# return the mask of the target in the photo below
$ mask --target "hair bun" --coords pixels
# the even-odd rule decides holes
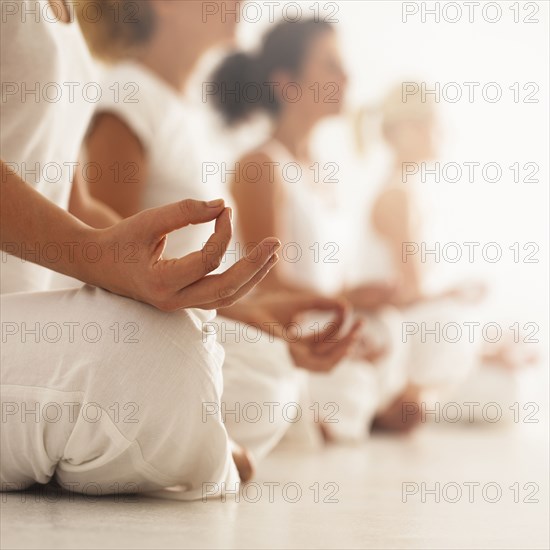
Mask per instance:
[[[235,53],[227,57],[213,74],[214,94],[216,98],[215,106],[221,113],[226,123],[231,126],[243,121],[256,111],[263,111],[275,117],[280,111],[281,107],[280,101],[275,97],[273,87],[268,84],[271,75],[279,69],[296,76],[301,69],[305,57],[317,37],[322,33],[333,31],[333,27],[328,23],[316,21],[312,19],[298,22],[282,22],[274,26],[264,37],[262,46],[257,56],[244,53]]]
[[[261,108],[261,98],[263,91],[261,87],[261,64],[257,58],[245,52],[236,52],[226,57],[213,74],[212,79],[216,85],[215,97],[216,101],[216,107],[221,113],[227,125],[233,125],[245,119],[252,113]],[[255,89],[254,93],[247,93],[253,88]]]

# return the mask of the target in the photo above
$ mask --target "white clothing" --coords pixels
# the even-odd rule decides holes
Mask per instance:
[[[203,177],[205,163],[213,160],[212,154],[196,133],[191,133],[190,129],[200,127],[200,120],[196,120],[192,109],[180,95],[146,67],[134,62],[121,62],[111,69],[104,80],[106,89],[115,82],[123,88],[130,83],[136,83],[139,90],[136,103],[116,102],[106,96],[98,106],[97,113],[110,113],[122,120],[140,141],[147,154],[148,164],[148,177],[141,208],[145,209],[187,198],[207,200],[223,197],[227,192],[221,181]],[[299,400],[300,372],[294,367],[286,343],[265,333],[260,334],[252,327],[219,316],[208,323],[217,334],[226,354],[224,366],[223,418],[231,438],[249,450],[258,461],[278,443],[290,425],[281,414],[281,407]],[[213,224],[203,224],[186,228],[168,237],[166,257],[179,257],[200,249],[207,241],[213,229]],[[269,403],[277,403],[278,411],[270,417]],[[223,270],[229,268],[225,260],[221,266]]]
[[[221,395],[223,350],[213,337],[205,337],[201,329],[210,314],[192,310],[167,315],[149,306],[82,285],[78,289],[53,292],[33,292],[48,287],[48,271],[11,257],[1,263],[2,287],[1,306],[2,326],[2,418],[0,469],[1,490],[16,490],[54,478],[70,490],[83,493],[90,484],[98,487],[102,494],[129,491],[157,491],[172,485],[179,485],[178,498],[201,498],[204,483],[236,483],[239,478],[232,460],[230,444],[219,414],[212,414],[203,422],[203,403],[219,404]],[[1,155],[27,182],[60,207],[66,209],[72,181],[70,171],[63,168],[59,181],[49,182],[41,170],[47,162],[73,167],[94,105],[65,94],[56,103],[45,99],[42,91],[51,83],[75,83],[76,89],[91,81],[91,60],[77,24],[52,23],[43,18],[48,1],[19,0],[15,14],[7,13],[1,24],[2,86],[13,85],[19,94],[7,94],[2,103]],[[19,95],[24,86],[41,90],[37,103]],[[40,168],[36,181],[27,174],[23,162]]]
[[[108,89],[115,84],[122,89],[131,85],[137,88],[133,101],[116,101],[112,95],[105,94],[97,106],[96,114],[110,113],[118,117],[138,138],[147,154],[148,177],[139,209],[158,207],[183,199],[209,200],[222,197],[225,189],[211,179],[203,184],[200,141],[190,129],[201,125],[200,120],[196,121],[193,111],[171,87],[146,67],[136,62],[125,61],[117,64],[105,75],[103,87]],[[200,249],[213,232],[214,223],[189,226],[168,236],[166,257],[178,257]]]
[[[72,180],[82,140],[94,107],[93,99],[97,90],[91,59],[77,23],[66,24],[50,22],[46,9],[49,4],[47,0],[34,1],[19,0],[13,3],[18,10],[13,15],[7,10],[2,22],[0,71],[3,93],[0,109],[2,125],[1,158],[24,180],[47,198],[62,208],[67,209]],[[50,270],[2,253],[0,293],[47,290],[52,273]],[[52,251],[36,250],[36,254],[53,254]]]
[[[221,396],[223,351],[214,337],[203,334],[201,321],[190,310],[167,314],[132,300],[116,296],[100,289],[84,286],[78,289],[2,296],[2,408],[3,412],[0,479],[2,490],[21,490],[36,482],[45,483],[52,477],[70,491],[85,492],[96,487],[100,493],[159,491],[167,487],[181,486],[180,499],[202,498],[203,483],[235,483],[238,479],[232,460],[227,434],[219,414],[206,414],[205,404],[218,404]]]
[[[469,393],[472,398],[481,394],[507,402],[514,394],[513,388],[516,383],[512,374],[500,369],[487,369],[480,364],[482,345],[478,337],[472,343],[469,339],[467,323],[477,320],[481,322],[479,309],[449,298],[431,302],[421,303],[402,309],[402,330],[399,336],[399,345],[408,347],[407,376],[414,385],[437,388],[442,395],[461,395],[467,402]],[[372,217],[375,202],[381,191],[401,188],[407,192],[411,202],[414,216],[412,222],[416,228],[418,241],[437,242],[437,209],[427,187],[416,178],[409,176],[406,183],[396,180],[371,195],[365,206],[366,217],[361,229],[365,244],[358,259],[361,277],[354,277],[354,284],[376,283],[386,280],[395,281],[397,270],[387,242],[373,226]],[[457,339],[458,331],[462,331],[462,337]],[[422,289],[429,294],[429,288]],[[432,270],[431,276],[435,280],[434,274]]]
[[[314,405],[330,412],[331,408],[337,407],[337,414],[327,420],[326,427],[332,437],[341,441],[360,441],[366,437],[371,422],[378,411],[390,402],[406,385],[404,353],[408,350],[398,344],[400,318],[397,311],[388,308],[365,324],[365,333],[375,337],[382,336],[391,344],[386,355],[379,360],[374,365],[365,360],[345,359],[329,373],[323,374],[309,373],[310,397]],[[287,262],[283,256],[280,272],[291,282],[324,293],[337,293],[341,291],[345,283],[347,249],[348,241],[345,237],[343,216],[335,204],[334,195],[321,183],[316,183],[310,178],[306,167],[302,167],[303,178],[295,183],[291,183],[281,176],[282,185],[280,211],[282,215],[277,231],[283,243],[296,243],[303,252],[303,257],[300,262]],[[273,139],[259,149],[281,168],[298,163],[278,140]],[[338,250],[335,263],[331,263],[307,254],[314,243],[332,243],[336,243]]]
[[[312,286],[320,292],[330,294],[340,291],[345,272],[344,247],[346,242],[344,230],[344,220],[338,208],[336,193],[325,180],[329,180],[329,176],[317,168],[317,173],[310,167],[299,164],[279,141],[272,139],[261,147],[260,151],[268,156],[275,165],[273,171],[280,181],[281,217],[276,229],[276,233],[283,245],[280,255],[281,259],[278,268],[284,276],[299,286],[308,287]]]

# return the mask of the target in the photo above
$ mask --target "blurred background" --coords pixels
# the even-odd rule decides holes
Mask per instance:
[[[375,114],[359,124],[365,142],[363,152],[357,151],[357,113],[362,109],[376,113],[386,94],[404,82],[419,82],[427,91],[439,88],[436,104],[438,127],[437,158],[425,164],[427,171],[441,165],[440,182],[432,174],[416,180],[422,194],[435,210],[425,248],[433,250],[434,244],[459,243],[463,256],[458,262],[429,260],[431,285],[436,289],[464,279],[484,280],[490,291],[479,320],[499,322],[503,327],[517,323],[536,323],[540,363],[529,384],[529,397],[547,403],[548,371],[548,245],[549,193],[548,189],[549,111],[548,99],[549,65],[548,39],[549,9],[548,2],[482,2],[468,10],[466,4],[451,2],[366,1],[280,2],[271,12],[263,2],[249,2],[238,29],[240,46],[254,51],[271,22],[300,13],[330,20],[339,32],[343,59],[350,78],[345,115],[320,124],[314,140],[316,153],[322,163],[337,163],[336,181],[343,208],[357,225],[340,240],[357,238],[354,249],[368,261],[369,250],[360,250],[365,213],[389,175],[392,159]],[[229,134],[214,124],[209,136],[208,160],[214,155],[235,161],[242,152],[266,139],[266,125],[259,122]],[[481,249],[488,243],[496,243],[502,251],[502,259],[493,263],[484,257]],[[207,59],[197,77],[196,100],[200,102],[200,88],[215,60]],[[362,262],[353,261],[347,266],[350,280],[360,279]],[[467,242],[479,243],[472,263],[468,258]],[[470,177],[468,163],[477,163]],[[457,179],[456,164],[463,171]],[[486,250],[492,257],[496,249]]]

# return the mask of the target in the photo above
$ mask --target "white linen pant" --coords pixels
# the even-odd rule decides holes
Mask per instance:
[[[478,365],[481,352],[481,342],[478,337],[470,341],[468,323],[478,318],[480,314],[471,307],[451,298],[426,303],[422,303],[404,309],[402,313],[401,328],[399,339],[400,345],[408,348],[408,376],[413,384],[425,387],[447,388],[456,386],[463,382]]]
[[[223,369],[224,385],[221,407],[222,417],[231,439],[249,450],[256,460],[261,460],[274,448],[295,423],[296,412],[301,409],[301,398],[304,381],[304,372],[294,366],[286,341],[274,337],[267,332],[262,332],[256,327],[221,317],[217,318],[209,324],[213,325],[225,350],[225,361]]]
[[[203,332],[204,312],[189,310],[166,314],[146,305],[87,286],[75,289],[38,293],[1,295],[2,335],[2,412],[0,458],[0,490],[21,490],[36,482],[44,483],[54,477],[60,485],[71,491],[84,492],[91,487],[98,494],[157,491],[178,485],[181,499],[201,498],[205,484],[220,486],[239,482],[227,434],[219,413],[204,415],[205,403],[219,403],[222,392],[222,366],[224,353],[215,336]]]
[[[376,413],[388,405],[407,385],[407,376],[408,348],[398,345],[401,318],[399,312],[393,308],[386,308],[373,316],[358,315],[365,319],[364,331],[374,340],[383,340],[389,344],[387,351],[375,364],[365,360],[346,358],[333,370],[327,374],[311,374],[309,378],[311,398],[318,409],[320,421],[325,422],[325,427],[334,440],[345,443],[355,443],[363,441],[366,437]]]
[[[462,384],[475,369],[479,359],[480,341],[470,342],[466,336],[457,341],[454,333],[448,337],[443,333],[448,326],[451,330],[455,325],[461,325],[471,317],[471,312],[465,307],[453,300],[444,300],[434,303],[422,304],[399,311],[389,306],[372,316],[366,316],[365,330],[376,337],[377,332],[383,332],[390,345],[388,353],[374,364],[367,362],[346,359],[327,375],[311,375],[310,385],[313,398],[323,408],[333,410],[327,429],[336,440],[354,442],[363,440],[376,414],[386,408],[410,383],[421,387],[447,390]]]

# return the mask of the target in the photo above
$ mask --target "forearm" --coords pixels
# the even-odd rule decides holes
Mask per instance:
[[[286,277],[282,275],[278,266],[276,266],[262,282],[258,286],[258,291],[265,293],[278,293],[285,292],[303,294],[317,294],[311,291],[312,290],[299,284],[295,284]],[[284,259],[280,261],[285,261]]]
[[[51,202],[26,183],[1,160],[0,233],[1,249],[7,253],[67,275],[81,279],[85,276],[82,267],[84,252],[94,240],[94,230]],[[90,257],[93,251],[89,251]]]
[[[337,298],[345,301],[353,307],[357,309],[376,309],[384,305],[387,305],[387,298],[374,293],[369,293],[368,285],[359,285],[361,286],[344,288],[336,297]]]
[[[242,300],[231,306],[223,309],[221,315],[233,320],[249,324],[261,324],[265,319],[265,313],[259,308],[255,306],[253,300],[252,302],[248,296]]]
[[[87,187],[84,183],[81,173],[77,172],[72,187],[69,204],[69,212],[82,221],[92,227],[97,228],[107,228],[121,221],[122,217],[106,204],[92,197]]]
[[[99,229],[109,227],[121,221],[122,217],[106,205],[91,197],[88,197],[85,203],[71,204],[69,208],[70,213],[85,223],[92,227]]]

